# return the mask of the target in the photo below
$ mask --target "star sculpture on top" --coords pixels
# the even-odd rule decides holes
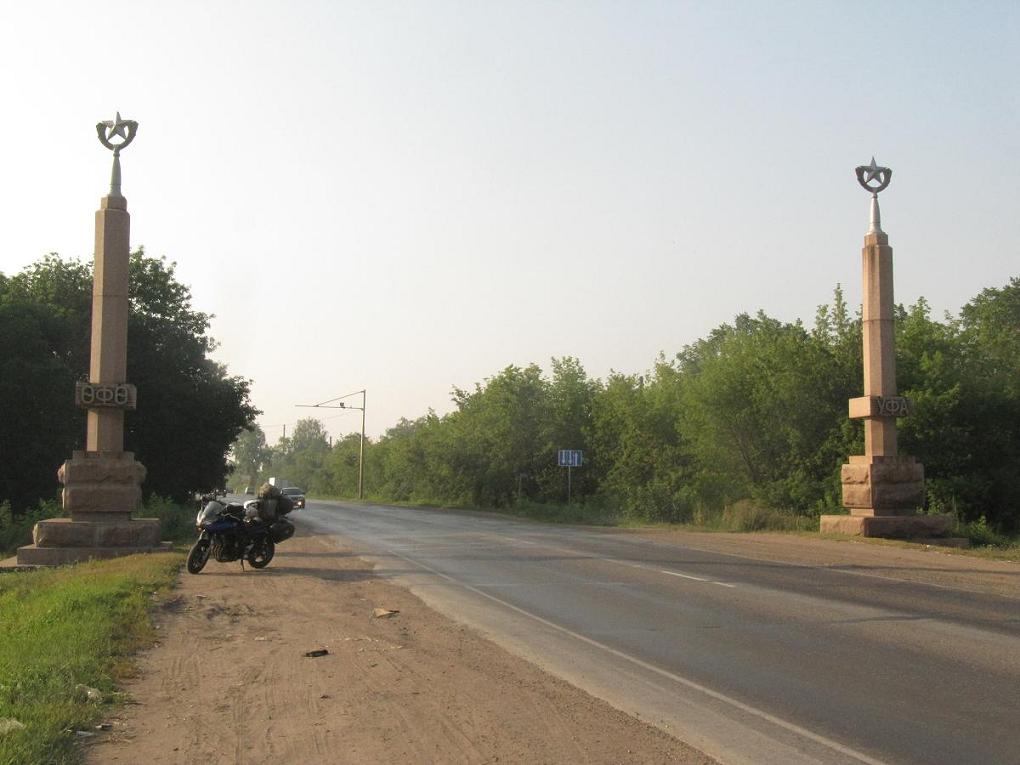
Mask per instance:
[[[892,171],[890,168],[878,166],[873,156],[870,165],[856,167],[855,171],[858,181],[863,188],[875,195],[882,191],[888,186],[891,179]]]
[[[114,151],[115,156],[133,140],[137,131],[138,123],[133,120],[123,120],[118,110],[115,119],[101,122],[96,125],[97,133],[100,141],[105,147]],[[118,136],[124,140],[116,144],[110,141]]]
[[[118,110],[115,120],[99,122],[96,126],[97,134],[100,141],[105,147],[113,151],[113,167],[111,175],[110,196],[121,197],[121,172],[119,155],[121,150],[128,146],[133,140],[137,132],[138,124],[135,120],[123,120]],[[118,144],[111,141],[116,138],[122,139]]]

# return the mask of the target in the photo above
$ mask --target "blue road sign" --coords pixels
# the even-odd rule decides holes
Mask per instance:
[[[570,450],[564,449],[558,451],[558,466],[565,467],[580,467],[583,462],[583,454],[582,450]]]

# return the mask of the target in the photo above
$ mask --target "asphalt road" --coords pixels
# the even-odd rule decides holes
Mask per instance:
[[[607,531],[558,527],[475,513],[457,513],[312,501],[294,517],[306,529],[339,535],[356,553],[376,562],[380,575],[402,578],[429,605],[484,632],[500,644],[625,711],[658,726],[726,763],[1020,763],[1020,600],[868,576],[823,567],[783,564],[691,549]]]

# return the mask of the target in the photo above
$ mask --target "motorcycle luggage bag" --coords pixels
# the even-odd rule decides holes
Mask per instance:
[[[274,543],[279,543],[288,539],[295,533],[295,525],[286,519],[280,519],[271,525],[269,529],[270,536]]]
[[[258,509],[258,516],[261,521],[268,523],[272,523],[293,510],[294,502],[285,496],[277,498],[264,498],[259,500]]]
[[[266,482],[260,488],[258,494],[258,518],[267,523],[272,523],[279,517],[286,515],[294,509],[293,500],[283,494],[279,488]]]
[[[263,498],[258,501],[257,510],[257,515],[258,519],[266,523],[271,523],[277,520],[277,510],[278,500],[274,498]]]

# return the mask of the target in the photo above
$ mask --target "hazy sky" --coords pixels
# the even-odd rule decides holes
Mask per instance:
[[[898,302],[926,296],[937,311],[956,310],[981,289],[1018,275],[1020,144],[1020,4],[1013,2],[415,2],[125,2],[112,5],[0,1],[0,62],[4,115],[0,123],[0,271],[13,274],[48,251],[91,259],[95,209],[108,184],[111,155],[96,141],[95,122],[120,114],[141,124],[122,160],[134,244],[175,261],[197,309],[213,313],[218,359],[254,382],[253,398],[271,442],[307,411],[293,407],[368,388],[368,432],[378,435],[402,416],[448,411],[451,385],[467,387],[507,366],[575,354],[592,375],[640,371],[744,311],[809,320],[839,281],[854,305],[860,298],[860,251],[869,205],[852,172],[873,155],[895,173],[882,199],[883,224],[895,249]],[[323,422],[334,435],[355,430],[361,423],[354,412]]]

